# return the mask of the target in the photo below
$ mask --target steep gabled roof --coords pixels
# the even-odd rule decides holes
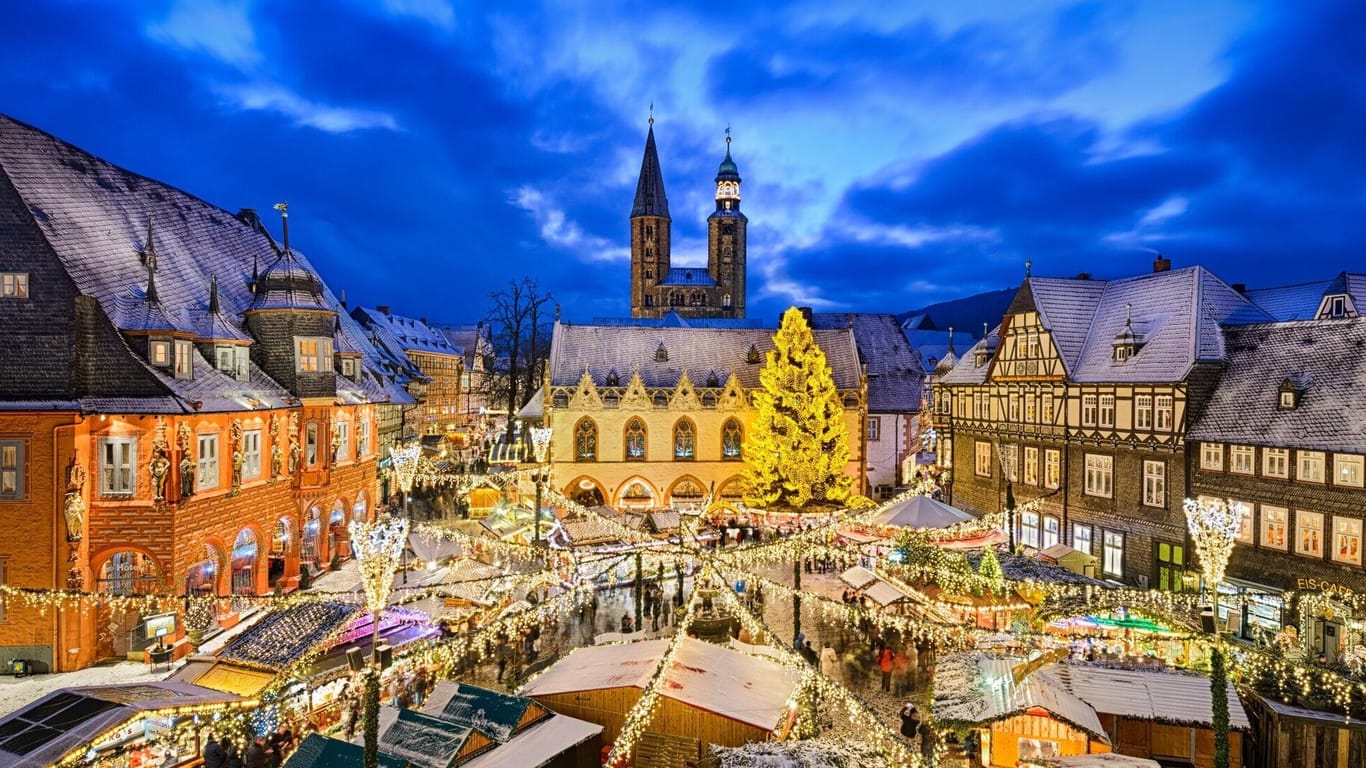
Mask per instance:
[[[894,315],[873,313],[813,313],[811,326],[818,330],[830,330],[851,329],[868,378],[868,408],[870,413],[909,413],[919,411],[924,372],[920,357],[911,345]]]

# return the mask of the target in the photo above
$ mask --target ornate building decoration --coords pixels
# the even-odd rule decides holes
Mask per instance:
[[[156,429],[152,444],[152,455],[149,461],[148,473],[150,477],[154,504],[160,506],[165,504],[167,498],[166,493],[166,487],[172,464],[170,457],[170,446],[168,441],[166,421],[164,417],[158,417]]]

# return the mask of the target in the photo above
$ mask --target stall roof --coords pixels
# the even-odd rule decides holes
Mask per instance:
[[[451,681],[443,681],[435,687],[422,708],[422,712],[450,722],[475,728],[501,743],[509,741],[519,728],[550,717],[552,713],[530,698],[510,695],[487,689]],[[531,718],[526,717],[531,709]]]
[[[482,754],[463,764],[461,768],[540,768],[565,751],[594,737],[604,731],[602,726],[562,715],[555,715],[549,719],[539,722],[519,734],[510,741]]]
[[[285,762],[283,768],[357,768],[363,765],[364,747],[314,733],[306,737],[291,756]],[[382,768],[406,768],[408,764],[404,760],[392,757],[381,752],[379,756],[379,763]]]
[[[336,602],[305,602],[272,613],[229,643],[219,655],[221,660],[277,671],[301,659],[346,625],[348,621],[361,611],[361,605]]]
[[[221,663],[212,666],[194,680],[194,684],[218,691],[244,696],[254,696],[269,685],[275,678],[275,673],[252,670],[225,663]]]
[[[236,704],[244,706],[251,703],[249,699],[178,681],[70,688],[51,693],[25,708],[0,720],[0,763],[10,768],[36,768],[56,763],[71,752],[88,748],[104,734],[138,716],[154,714],[166,710]]]
[[[880,606],[884,607],[899,602],[911,599],[910,595],[890,583],[880,580],[865,589],[865,595]]]
[[[786,709],[787,701],[799,681],[796,673],[776,663],[692,638],[681,638],[675,664],[665,673],[659,694],[697,708],[764,729],[775,729]],[[520,693],[525,696],[538,696],[626,687],[645,688],[671,640],[659,639],[628,644],[579,648],[527,684]]]
[[[1212,725],[1211,685],[1208,677],[1182,672],[1127,670],[1073,664],[1054,664],[1036,674],[1055,679],[1069,691],[1092,706],[1097,712],[1147,720],[1160,720],[1204,727]],[[1230,727],[1249,731],[1251,724],[1234,687],[1228,684],[1227,690]]]
[[[861,566],[854,566],[841,573],[840,579],[847,584],[856,589],[861,589],[878,580],[878,577],[871,571]]]
[[[937,667],[933,714],[938,721],[984,724],[1006,719],[1025,712],[1034,707],[1040,707],[1068,723],[1107,743],[1109,739],[1094,709],[1059,683],[1036,674],[1026,675],[1020,682],[1015,679],[1015,668],[1028,660],[1019,657],[991,655],[979,652],[941,655]]]
[[[381,708],[379,719],[379,749],[382,754],[402,760],[404,764],[416,768],[453,768],[458,757],[475,730],[411,710],[392,707]]]
[[[976,519],[974,515],[923,495],[918,495],[898,503],[890,505],[871,518],[870,525],[893,526],[917,529],[939,529]]]
[[[1031,768],[1038,766],[1042,768],[1161,768],[1160,764],[1154,760],[1111,752],[1046,758],[1032,758],[1022,762]]]

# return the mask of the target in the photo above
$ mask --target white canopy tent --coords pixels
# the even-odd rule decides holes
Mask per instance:
[[[976,519],[975,516],[927,496],[918,495],[899,503],[888,506],[870,519],[869,524],[879,526],[893,526],[917,529],[939,529]]]

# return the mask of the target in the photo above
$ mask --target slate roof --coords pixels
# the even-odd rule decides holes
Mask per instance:
[[[1331,294],[1349,294],[1360,312],[1366,305],[1366,273],[1341,272],[1335,279],[1308,282],[1246,291],[1246,296],[1267,312],[1276,320],[1281,321],[1314,319],[1324,296]]]
[[[989,369],[989,363],[985,363],[979,367],[976,363],[977,351],[994,349],[999,341],[1000,325],[990,329],[987,336],[975,343],[958,357],[949,371],[941,376],[939,381],[944,384],[980,384],[985,382],[987,373]]]
[[[714,287],[718,284],[705,267],[671,267],[658,284],[664,286],[703,287]]]
[[[488,355],[492,353],[491,345],[481,325],[448,325],[438,327],[448,341],[464,355],[466,371],[470,371],[476,369],[476,359],[482,355]]]
[[[550,358],[551,386],[575,386],[587,369],[598,386],[604,385],[609,372],[616,371],[622,386],[626,386],[633,372],[638,371],[645,387],[674,387],[686,369],[695,386],[704,386],[709,373],[714,370],[723,386],[733,371],[744,388],[758,387],[761,363],[747,363],[748,353],[752,346],[763,356],[773,348],[772,334],[769,330],[575,325],[557,322],[552,340]],[[813,331],[816,342],[824,351],[837,388],[844,390],[859,389],[860,371],[853,333],[848,330]],[[661,344],[667,352],[668,360],[656,360],[656,353]]]
[[[813,313],[812,324],[816,330],[839,330],[847,327],[852,329],[861,361],[865,365],[868,379],[868,409],[870,413],[913,413],[919,411],[924,370],[919,354],[912,347],[893,315],[870,313]]]
[[[643,216],[660,216],[669,219],[669,214],[663,179],[658,158],[652,124],[648,131],[635,197],[630,217]]]
[[[126,330],[169,327],[188,332],[195,328],[194,315],[205,310],[211,279],[216,275],[223,322],[230,326],[215,333],[245,333],[241,316],[254,302],[249,280],[265,265],[277,266],[303,281],[302,272],[317,275],[303,254],[294,252],[287,261],[253,213],[232,214],[180,190],[113,165],[33,127],[0,115],[0,168],[20,194],[30,216],[80,292],[96,299],[113,324]],[[202,401],[202,410],[237,410],[251,407],[244,402],[249,395],[268,406],[278,406],[288,393],[251,364],[251,381],[241,382],[213,371],[213,363],[195,351],[193,379],[179,379],[128,351],[168,392],[161,398],[82,398],[82,405],[106,407],[120,402],[131,412],[184,412],[188,401]],[[367,370],[359,384],[338,376],[338,396],[345,402],[392,399],[397,402],[410,402],[406,394]],[[156,311],[147,309],[148,271],[143,262],[150,218],[155,254]],[[317,306],[334,309],[339,305],[325,285],[318,283]],[[356,324],[343,317],[342,330],[354,342],[363,339]],[[378,354],[361,342],[364,368],[378,363]]]
[[[1359,407],[1366,384],[1366,318],[1269,323],[1226,329],[1227,362],[1220,379],[1203,410],[1188,431],[1187,440],[1290,447],[1366,454],[1366,416]],[[1305,387],[1296,408],[1279,410],[1279,388],[1287,378]]]
[[[1034,307],[1054,340],[1069,379],[1078,382],[1166,382],[1183,380],[1196,363],[1224,360],[1224,326],[1270,321],[1270,315],[1203,268],[1199,266],[1109,281],[1032,277],[1025,280],[1009,311],[1016,312]],[[982,345],[981,341],[962,356],[966,359],[942,380],[947,383],[980,383],[985,377],[988,366],[977,367],[973,358]],[[1114,338],[1128,327],[1143,338],[1142,348],[1124,363],[1113,360]],[[997,330],[987,337],[987,346],[992,346]]]
[[[767,328],[774,331],[778,326],[761,318],[684,318],[672,309],[659,318],[643,317],[612,317],[594,318],[589,325],[625,327],[676,327],[750,329],[754,330]]]
[[[464,350],[452,343],[443,329],[430,324],[424,319],[416,319],[390,313],[375,308],[357,307],[351,313],[363,326],[380,337],[381,343],[387,346],[395,347],[404,352],[415,351],[429,354],[464,357]]]

